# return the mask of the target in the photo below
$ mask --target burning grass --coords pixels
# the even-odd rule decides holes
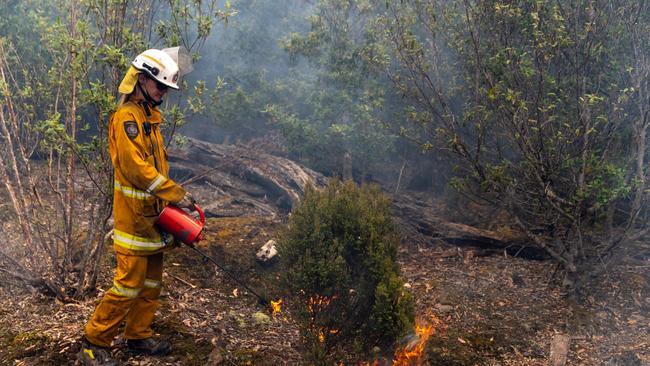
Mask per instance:
[[[444,330],[444,326],[442,321],[433,314],[428,322],[416,322],[414,334],[405,346],[396,350],[393,360],[392,365],[399,366],[422,365],[425,358],[425,351],[427,343],[430,337]]]
[[[392,360],[391,365],[396,366],[417,366],[426,364],[427,359],[426,348],[430,338],[433,336],[442,334],[446,329],[444,324],[436,315],[431,315],[428,320],[417,320],[413,332],[404,337],[395,350]],[[361,362],[359,366],[377,366],[384,363],[377,360],[369,362]]]
[[[272,316],[274,316],[274,317],[280,314],[281,311],[282,299],[278,299],[277,301],[271,301],[272,312]]]
[[[332,297],[328,297],[319,295],[315,295],[310,297],[307,303],[307,311],[311,314],[312,318],[316,313],[323,311],[332,301],[332,300],[336,299],[336,296]]]

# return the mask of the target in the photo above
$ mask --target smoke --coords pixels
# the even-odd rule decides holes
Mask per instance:
[[[232,1],[232,7],[238,12],[226,23],[217,24],[206,41],[193,73],[187,76],[187,81],[191,84],[200,80],[206,81],[206,88],[216,94],[217,98],[207,98],[210,108],[200,116],[195,116],[190,124],[181,130],[186,135],[216,142],[232,141],[230,135],[251,137],[260,132],[258,126],[267,131],[261,112],[266,103],[271,103],[281,96],[270,85],[282,82],[290,76],[314,74],[305,64],[295,65],[290,62],[289,55],[280,47],[280,40],[293,32],[305,32],[309,30],[309,25],[306,19],[312,8],[310,4],[297,0],[281,0],[279,1]],[[244,103],[236,98],[237,94],[251,103]]]

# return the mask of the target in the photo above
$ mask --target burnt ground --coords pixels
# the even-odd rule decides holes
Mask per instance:
[[[547,365],[551,340],[557,333],[567,333],[571,338],[567,365],[650,366],[650,261],[646,258],[622,264],[591,287],[590,292],[581,303],[565,299],[551,281],[553,266],[547,262],[525,260],[498,255],[486,256],[470,248],[457,248],[443,243],[420,245],[405,240],[400,250],[399,258],[405,280],[415,296],[418,320],[428,322],[434,316],[442,322],[429,339],[423,364],[459,366],[482,365]],[[186,248],[179,248],[167,254],[162,303],[154,323],[154,330],[171,340],[175,348],[171,355],[161,358],[129,357],[121,340],[116,341],[114,352],[124,365],[206,365],[210,359],[224,365],[257,365],[302,364],[299,328],[286,310],[265,322],[254,322],[253,315],[257,312],[270,313],[239,285]],[[63,304],[34,293],[0,287],[0,365],[73,365],[83,327],[101,294],[90,300]],[[262,267],[253,260],[256,249],[275,236],[282,223],[274,220],[250,217],[209,219],[206,240],[199,245],[233,273],[270,298],[277,297],[277,269]],[[111,281],[113,261],[110,251],[106,256],[101,279],[102,289],[107,290]],[[380,350],[389,357],[392,350]]]
[[[591,288],[592,294],[580,303],[564,298],[556,287],[549,283],[554,267],[551,263],[500,256],[480,257],[472,250],[440,246],[435,248],[415,248],[411,251],[404,248],[401,257],[402,267],[416,297],[417,313],[425,317],[433,315],[441,319],[445,327],[428,343],[428,362],[432,365],[547,365],[551,340],[558,333],[568,334],[571,338],[567,365],[606,365],[613,366],[650,365],[650,303],[649,268],[622,266]]]

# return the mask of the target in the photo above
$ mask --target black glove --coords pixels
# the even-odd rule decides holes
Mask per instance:
[[[161,230],[160,232],[161,238],[166,247],[175,247],[179,246],[179,242],[175,240],[175,238],[170,233]]]

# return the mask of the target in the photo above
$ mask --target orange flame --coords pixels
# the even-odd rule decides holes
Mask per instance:
[[[319,295],[315,295],[311,297],[310,297],[307,303],[307,310],[311,313],[318,312],[325,308],[326,306],[330,304],[332,300],[336,298],[336,296],[330,297],[323,296]]]
[[[307,301],[306,307],[308,311],[311,315],[312,323],[312,328],[317,336],[318,340],[321,344],[325,343],[328,335],[335,335],[339,333],[339,329],[329,329],[326,327],[320,327],[315,324],[315,320],[320,312],[324,310],[331,302],[337,298],[336,296],[329,297],[320,295],[315,295],[310,297]]]
[[[415,337],[406,345],[403,348],[396,350],[392,364],[394,366],[398,366],[421,365],[423,361],[422,359],[428,338],[435,333],[436,329],[442,323],[436,316],[431,316],[432,324],[427,325],[423,324],[416,324],[415,329]]]
[[[325,341],[325,334],[321,331],[319,331],[318,334],[318,338],[320,343],[324,343]]]
[[[433,332],[433,326],[424,326],[416,325],[416,338],[404,347],[396,352],[393,361],[392,365],[403,365],[405,366],[410,365],[413,360],[416,364],[420,364],[419,360],[423,353],[427,341],[429,337]]]
[[[322,328],[318,330],[318,338],[320,343],[324,343],[326,338],[326,334],[328,333],[334,335],[335,335],[340,332],[339,331],[338,329],[333,329],[327,330],[326,328]]]
[[[423,357],[427,342],[429,337],[437,332],[444,332],[446,329],[442,321],[432,314],[431,318],[431,322],[427,322],[428,324],[417,322],[415,328],[415,334],[412,335],[412,340],[403,347],[396,350],[391,365],[396,366],[417,366],[425,364],[426,359]],[[364,361],[358,364],[360,366],[380,366],[380,360],[374,360],[372,361]]]
[[[281,312],[281,309],[282,299],[278,299],[277,301],[271,301],[272,311],[272,316],[276,316],[277,315]]]

